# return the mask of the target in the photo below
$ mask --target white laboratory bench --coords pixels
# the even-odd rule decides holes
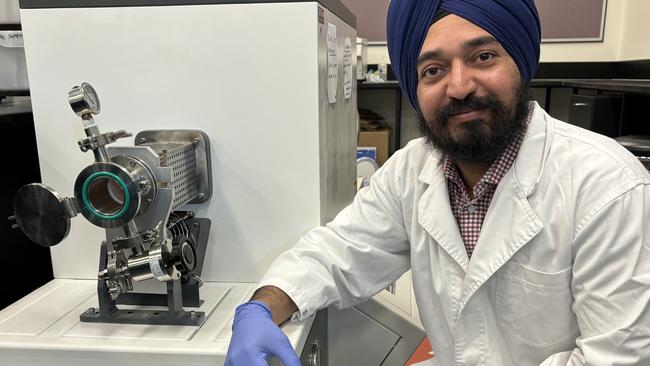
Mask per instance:
[[[231,326],[236,306],[248,300],[256,285],[248,283],[225,283],[205,282],[201,289],[201,299],[206,300],[198,310],[206,312],[207,320],[200,326],[177,326],[85,323],[79,321],[79,315],[91,307],[97,307],[97,280],[55,279],[0,312],[0,365],[100,366],[109,365],[143,366],[190,365],[194,366],[223,364],[231,335]],[[301,354],[314,318],[298,323],[289,322],[282,327],[299,355]]]

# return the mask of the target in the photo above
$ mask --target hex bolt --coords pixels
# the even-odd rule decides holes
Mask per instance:
[[[198,196],[198,198],[202,200],[206,198],[206,195],[203,193],[199,193]]]
[[[190,316],[188,317],[194,318],[198,317],[198,314],[194,311],[190,311],[188,315]]]
[[[145,143],[146,141],[147,140],[143,137],[142,137],[138,139],[138,143],[141,144]]]

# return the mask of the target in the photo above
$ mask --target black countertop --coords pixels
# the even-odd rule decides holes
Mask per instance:
[[[562,87],[611,91],[630,93],[650,94],[650,80],[640,79],[535,79],[531,81],[530,87]]]
[[[606,91],[613,91],[631,93],[650,94],[650,80],[642,79],[533,79],[530,84],[531,87],[561,87],[599,90]],[[384,89],[399,88],[398,81],[388,81],[386,82],[361,82],[357,84],[360,89]]]

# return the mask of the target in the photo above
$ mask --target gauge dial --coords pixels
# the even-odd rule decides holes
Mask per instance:
[[[100,110],[100,104],[99,99],[95,90],[90,84],[86,83],[82,83],[81,87],[84,99],[90,110],[92,114],[97,114]]]
[[[76,86],[69,92],[68,97],[69,103],[76,114],[84,118],[90,117],[90,115],[100,113],[100,103],[96,92],[90,84],[83,82],[80,86]]]

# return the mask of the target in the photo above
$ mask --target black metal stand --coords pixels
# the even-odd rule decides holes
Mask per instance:
[[[186,325],[197,326],[202,324],[205,320],[205,313],[196,311],[185,311],[183,308],[180,280],[167,282],[167,294],[166,294],[168,310],[132,309],[120,309],[115,306],[115,302],[111,300],[105,285],[104,286],[104,296],[99,291],[99,309],[90,308],[79,316],[82,322],[105,323],[132,324],[167,325]]]
[[[200,280],[196,276],[200,276],[205,255],[211,220],[200,218],[190,218],[187,223],[196,244],[196,249],[197,264],[194,276],[185,276],[181,279],[166,283],[166,294],[139,293],[131,292],[122,294],[115,300],[111,299],[106,282],[98,279],[98,291],[99,309],[90,308],[80,315],[80,320],[84,322],[103,323],[136,324],[169,325],[188,325],[197,326],[202,324],[205,320],[205,312],[187,311],[182,307],[199,307],[203,302],[199,297]],[[107,242],[102,242],[99,267],[101,273],[106,267],[107,263]],[[167,307],[167,310],[139,309],[119,309],[116,304],[127,305]]]

